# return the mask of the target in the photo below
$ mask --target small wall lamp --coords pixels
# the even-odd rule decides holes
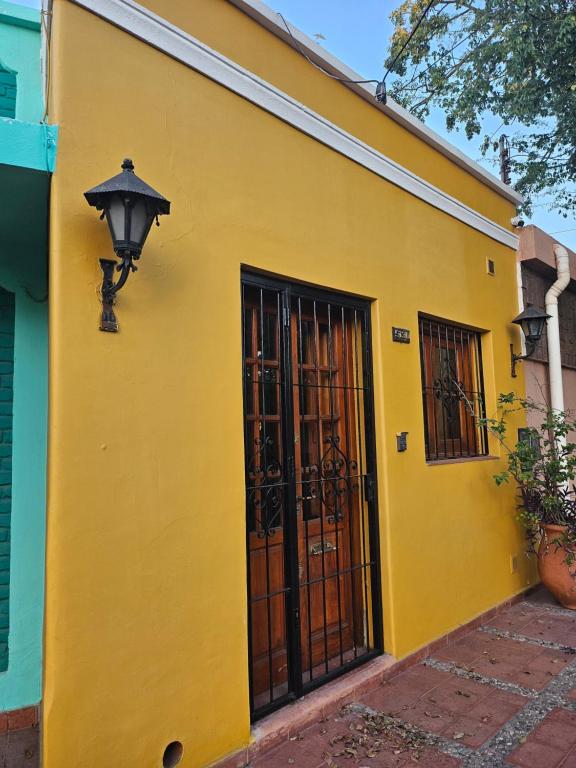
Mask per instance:
[[[513,344],[510,345],[511,355],[511,373],[512,377],[516,377],[516,364],[521,361],[530,357],[533,355],[541,338],[546,322],[550,315],[530,304],[528,304],[523,312],[518,315],[512,322],[520,326],[524,334],[526,343],[526,355],[518,355],[514,353]]]
[[[130,273],[138,270],[133,262],[139,259],[149,231],[154,220],[159,226],[158,215],[170,214],[170,202],[135,175],[133,162],[129,159],[125,159],[122,164],[122,172],[86,192],[85,197],[89,204],[102,212],[101,219],[106,218],[108,223],[113,243],[113,248],[120,262],[109,259],[100,259],[103,278],[101,290],[102,302],[101,331],[118,332],[118,325],[113,308],[116,295],[126,282]],[[114,283],[114,269],[121,273],[118,281]]]

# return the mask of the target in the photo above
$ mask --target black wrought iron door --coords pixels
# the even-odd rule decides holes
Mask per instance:
[[[371,372],[369,310],[368,303],[245,273],[242,285],[247,534],[251,710],[256,718],[381,652],[382,643]]]

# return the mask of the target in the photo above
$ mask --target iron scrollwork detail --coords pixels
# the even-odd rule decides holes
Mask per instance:
[[[327,514],[327,519],[330,524],[343,521],[348,495],[358,488],[358,482],[354,477],[357,473],[358,465],[356,459],[350,459],[345,455],[340,446],[340,437],[332,435],[325,438],[325,442],[328,446],[320,462],[321,492],[321,500]]]
[[[451,422],[457,418],[459,414],[458,405],[463,400],[464,382],[457,380],[455,373],[451,372],[441,377],[436,378],[433,382],[432,389],[434,395],[441,403],[446,413],[447,419]]]
[[[268,436],[264,438],[259,437],[254,440],[256,450],[249,463],[247,474],[250,485],[248,492],[248,504],[254,513],[254,524],[259,539],[275,535],[276,529],[282,525],[284,502],[283,472],[281,463],[274,454],[274,440]]]

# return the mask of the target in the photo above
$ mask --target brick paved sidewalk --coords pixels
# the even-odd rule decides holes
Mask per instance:
[[[421,663],[389,679],[378,688],[344,707],[339,713],[309,727],[272,751],[256,758],[250,768],[397,768],[416,766],[423,768],[500,768],[516,766],[522,768],[576,768],[576,613],[565,610],[541,593],[508,609],[486,624],[443,647]]]

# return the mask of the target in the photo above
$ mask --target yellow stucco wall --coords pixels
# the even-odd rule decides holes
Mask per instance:
[[[510,390],[509,351],[516,300],[514,252],[388,183],[195,72],[65,0],[55,0],[52,47],[52,119],[60,124],[58,169],[53,178],[51,244],[51,378],[43,768],[158,767],[165,744],[176,738],[184,742],[184,768],[200,768],[249,740],[241,365],[240,268],[244,265],[373,299],[373,340],[386,651],[402,656],[521,590],[530,578],[521,559],[521,573],[510,574],[510,554],[522,551],[521,537],[514,521],[512,489],[495,489],[491,477],[499,465],[496,459],[427,467],[425,462],[418,344],[392,344],[390,326],[409,327],[416,338],[418,311],[485,329],[484,370],[489,413],[494,411],[497,392]],[[173,214],[152,230],[137,273],[119,296],[117,311],[122,330],[117,336],[98,332],[99,257],[111,255],[108,231],[81,193],[116,172],[125,155],[133,156],[137,172],[173,202]],[[409,451],[395,453],[395,433],[409,431]],[[451,164],[445,167],[446,185],[458,186],[462,173]],[[500,221],[510,216],[511,205],[496,201]],[[486,275],[486,256],[496,261],[497,278]],[[182,11],[184,3],[162,1],[166,12]],[[222,26],[222,47],[230,47],[230,26]],[[361,116],[366,105],[357,98],[349,106]],[[382,133],[398,129],[382,118]]]
[[[148,8],[266,80],[412,171],[503,226],[509,226],[510,218],[516,213],[513,205],[504,205],[500,196],[431,147],[338,82],[327,77],[308,63],[299,52],[293,49],[226,0],[147,0],[143,4]]]

